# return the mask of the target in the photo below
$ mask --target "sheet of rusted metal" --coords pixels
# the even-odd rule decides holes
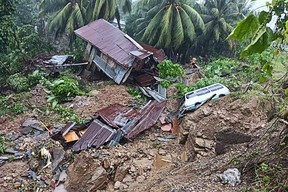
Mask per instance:
[[[131,51],[130,53],[136,57],[142,60],[143,59],[144,59],[150,56],[151,54],[152,56],[152,52],[147,51],[147,50],[144,49],[142,50]]]
[[[148,74],[142,74],[134,77],[135,80],[140,86],[145,87],[150,86],[156,83],[156,81],[154,77],[152,75]]]
[[[124,137],[129,140],[135,138],[135,136],[154,125],[160,116],[166,105],[166,102],[162,102],[160,103],[156,101],[150,101],[140,110],[140,114],[135,118],[131,121],[125,126],[120,129],[124,132]]]
[[[155,60],[159,63],[160,63],[164,60],[167,59],[167,56],[166,56],[164,51],[161,49],[159,50],[150,45],[144,44],[145,43],[140,43],[143,48],[148,51],[153,53],[153,56]]]
[[[90,125],[82,137],[73,145],[72,150],[76,152],[83,150],[85,150],[88,148],[93,147],[98,148],[105,143],[109,141],[113,138],[116,133],[116,131],[107,125],[96,119]]]
[[[136,57],[129,52],[139,50],[139,49],[135,44],[125,37],[125,33],[120,30],[105,20],[104,19],[100,19],[90,23],[87,25],[80,28],[75,31],[75,34],[86,41],[90,43],[94,46],[98,48],[101,52],[110,57],[114,60],[119,64],[126,68],[131,67]]]
[[[110,126],[115,128],[119,128],[119,126],[123,124],[124,121],[126,121],[126,119],[131,120],[139,114],[136,110],[130,107],[124,106],[120,104],[113,104],[109,106],[100,110],[95,114],[97,116],[95,117],[100,117]],[[116,118],[117,116],[117,120]]]

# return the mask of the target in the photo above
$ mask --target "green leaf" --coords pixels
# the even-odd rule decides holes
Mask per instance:
[[[285,89],[285,95],[288,95],[288,89]]]
[[[286,27],[285,34],[286,42],[288,42],[288,22],[287,20],[285,25]]]
[[[253,38],[253,40],[245,49],[241,54],[240,57],[241,58],[257,53],[260,53],[267,49],[272,41],[274,40],[274,36],[273,31],[269,28],[263,27]]]
[[[259,79],[260,84],[261,83],[264,83],[266,80],[266,78],[263,74]]]
[[[258,19],[261,25],[265,20],[266,20],[269,15],[268,12],[264,11],[261,11],[259,15]]]
[[[258,29],[260,25],[258,19],[252,14],[251,14],[245,18],[245,19],[241,21],[227,38],[228,39],[232,39],[237,40],[241,42],[246,40],[252,37]]]

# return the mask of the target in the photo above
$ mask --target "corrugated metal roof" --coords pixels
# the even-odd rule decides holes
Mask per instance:
[[[161,49],[159,50],[150,45],[144,44],[145,43],[140,43],[140,44],[145,50],[149,50],[148,51],[153,53],[153,56],[155,60],[159,63],[160,63],[164,60],[167,59],[167,56],[166,56],[164,51]]]
[[[119,128],[119,126],[118,125],[125,121],[124,118],[130,120],[132,119],[139,114],[136,110],[130,107],[124,106],[120,104],[114,104],[99,110],[96,114],[97,118],[100,117],[110,126],[115,128]],[[118,123],[119,121],[119,124],[117,124]]]
[[[75,31],[75,34],[86,41],[90,43],[94,46],[98,48],[101,52],[111,57],[115,61],[126,68],[131,67],[135,57],[129,52],[139,50],[139,48],[127,38],[124,36],[127,35],[104,19],[100,19],[90,23],[87,25],[80,28]]]
[[[124,135],[125,138],[130,139],[135,138],[138,134],[154,125],[158,119],[164,109],[166,105],[166,102],[162,102],[160,103],[156,101],[152,101],[150,100],[140,111],[140,115],[139,115],[131,121],[125,126],[120,129],[123,131]]]
[[[110,141],[116,133],[116,131],[108,126],[109,125],[104,124],[100,121],[96,119],[90,125],[82,137],[73,145],[72,150],[76,152],[83,150],[85,150],[88,148],[93,147],[98,148],[102,145],[108,141]]]

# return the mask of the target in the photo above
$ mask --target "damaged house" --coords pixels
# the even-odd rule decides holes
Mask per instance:
[[[75,31],[76,35],[87,42],[87,46],[85,52],[85,58],[89,63],[88,69],[94,72],[102,72],[112,79],[118,84],[124,83],[132,73],[135,75],[135,79],[139,79],[139,84],[144,83],[143,87],[156,80],[153,77],[153,67],[155,70],[155,65],[166,58],[164,52],[151,47],[150,46],[151,51],[145,49],[129,36],[102,18],[80,28]],[[150,77],[146,76],[150,73]],[[154,52],[155,56],[152,56]]]

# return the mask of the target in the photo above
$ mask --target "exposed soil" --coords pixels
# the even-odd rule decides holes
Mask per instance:
[[[273,109],[273,104],[266,101],[257,95],[244,100],[227,97],[221,100],[207,104],[195,112],[187,114],[181,121],[177,136],[167,132],[163,132],[160,128],[158,123],[150,129],[139,135],[133,141],[111,148],[103,147],[97,150],[91,149],[74,155],[69,149],[64,152],[59,144],[51,139],[46,131],[37,132],[22,136],[22,124],[26,119],[31,117],[46,122],[50,117],[41,112],[41,106],[46,104],[46,94],[39,85],[30,93],[29,101],[33,109],[11,121],[7,120],[2,123],[0,127],[1,134],[6,134],[8,147],[26,156],[18,160],[14,159],[15,155],[3,154],[9,157],[9,161],[0,161],[0,189],[4,191],[35,191],[39,188],[43,191],[53,191],[56,185],[63,183],[68,192],[96,191],[98,190],[111,191],[240,191],[245,184],[245,180],[238,186],[223,185],[219,180],[217,175],[221,173],[226,169],[234,166],[232,162],[240,156],[248,152],[253,145],[265,132],[267,128],[267,122]],[[96,89],[90,92],[93,96],[89,97],[83,96],[78,96],[71,102],[64,104],[76,112],[80,117],[91,117],[97,111],[114,103],[119,103],[125,105],[132,105],[136,102],[127,92],[127,86],[104,82],[95,85]],[[53,165],[53,172],[51,165],[44,169],[42,168],[47,162],[47,156],[40,153],[43,147],[51,152]],[[166,113],[173,111],[177,108],[177,98],[168,102]],[[63,179],[59,179],[59,174],[65,169],[68,176]],[[33,171],[36,175],[34,179],[29,171]],[[175,90],[170,90],[169,95],[173,95]],[[51,118],[51,124],[58,125]],[[62,192],[66,190],[57,188],[57,191]]]

